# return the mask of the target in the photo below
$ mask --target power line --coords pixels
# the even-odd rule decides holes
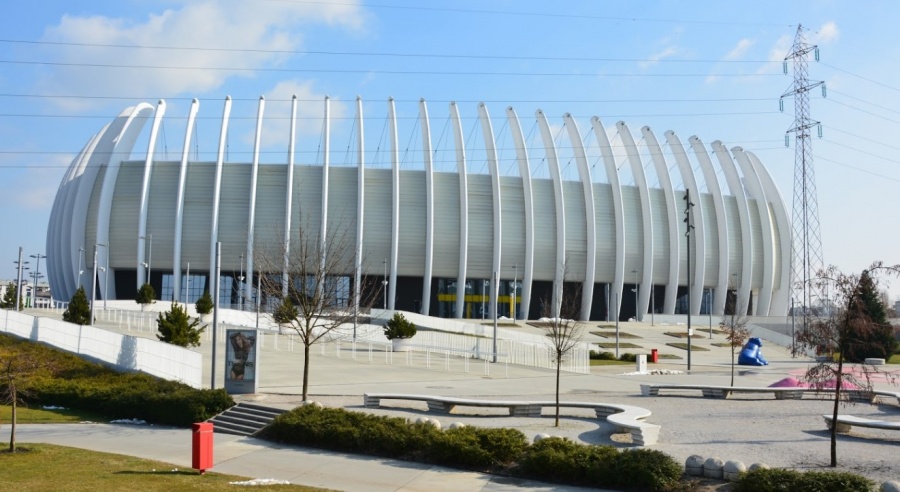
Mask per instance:
[[[782,27],[794,27],[789,25],[774,23],[744,22],[736,21],[723,21],[679,19],[629,17],[565,14],[551,12],[535,12],[473,9],[438,7],[405,6],[378,4],[365,4],[365,8],[378,9],[407,10],[448,13],[484,14],[506,16],[516,15],[549,18],[613,21],[668,23],[682,23],[712,25],[732,25]],[[266,0],[271,2],[292,3],[334,6],[332,5],[358,7],[358,3],[352,3],[309,0]]]
[[[583,61],[625,63],[653,62],[658,63],[704,63],[727,64],[751,64],[770,63],[770,60],[741,60],[687,59],[665,58],[658,59],[640,58],[573,57],[559,56],[478,55],[468,54],[439,54],[417,53],[348,51],[302,50],[247,48],[230,48],[191,46],[177,46],[78,42],[70,41],[46,41],[15,39],[0,39],[0,43],[52,46],[95,47],[121,49],[147,49],[158,50],[270,54],[348,56],[414,58],[496,60],[533,61]]]
[[[409,70],[344,69],[316,69],[296,68],[252,67],[217,67],[150,65],[139,64],[133,65],[118,64],[34,61],[0,60],[0,64],[21,65],[100,68],[133,69],[208,71],[254,72],[321,73],[343,73],[397,75],[425,75],[494,76],[524,76],[589,77],[709,77],[709,73],[670,73],[666,74],[654,73],[550,72],[480,72],[476,71],[468,72]],[[735,73],[731,74],[716,74],[717,77],[763,77],[779,75],[775,73],[754,73],[750,74]]]
[[[838,71],[869,82],[891,90],[900,92],[900,88],[895,87],[875,80],[849,71],[823,62],[819,62],[823,65]]]
[[[885,179],[896,182],[900,182],[900,179],[888,176],[874,172],[855,166],[844,163],[827,158],[820,155],[815,155],[816,159],[825,161],[845,167],[877,177],[883,179]]]

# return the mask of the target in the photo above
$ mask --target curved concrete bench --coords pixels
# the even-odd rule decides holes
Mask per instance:
[[[850,415],[838,415],[836,429],[838,433],[849,433],[852,426],[891,430],[900,430],[900,422],[892,421],[886,421],[869,419]],[[833,415],[822,415],[828,428],[831,429],[833,424]]]
[[[727,398],[734,393],[773,393],[776,399],[802,399],[805,394],[827,393],[834,390],[827,389],[780,387],[741,387],[706,385],[658,384],[641,384],[641,395],[646,396],[658,396],[661,390],[700,390],[703,396],[709,398]],[[844,390],[843,392],[853,401],[873,403],[876,396],[882,396],[890,398],[896,398],[900,404],[900,393],[877,390],[868,393],[857,390]]]
[[[380,406],[381,400],[396,400],[425,401],[429,410],[451,414],[458,406],[479,407],[509,408],[509,415],[521,417],[540,417],[544,407],[555,408],[557,402],[551,401],[528,402],[524,401],[489,400],[479,400],[425,395],[365,393],[363,405],[367,408],[375,408]],[[594,410],[597,418],[604,418],[621,432],[629,432],[635,445],[644,446],[656,444],[661,426],[642,421],[650,416],[651,412],[644,408],[626,405],[586,402],[559,402],[560,408],[586,408]]]

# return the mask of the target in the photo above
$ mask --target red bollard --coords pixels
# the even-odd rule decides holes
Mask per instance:
[[[656,349],[651,349],[651,362],[654,363],[658,363],[658,350]]]
[[[208,469],[213,468],[213,440],[214,430],[212,422],[192,423],[192,468],[199,470],[201,475]]]

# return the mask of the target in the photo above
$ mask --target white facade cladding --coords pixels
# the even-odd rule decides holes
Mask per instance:
[[[47,238],[49,280],[55,298],[67,299],[97,276],[99,297],[128,298],[147,280],[162,294],[190,302],[209,287],[216,242],[222,242],[222,277],[230,277],[234,299],[252,299],[254,276],[273,275],[286,282],[287,260],[261,262],[254,255],[254,245],[278,243],[287,251],[302,231],[321,231],[321,237],[345,236],[351,238],[357,272],[346,272],[348,291],[385,286],[385,307],[460,318],[503,316],[529,319],[559,313],[563,302],[577,304],[574,314],[582,319],[643,318],[646,313],[723,313],[731,305],[742,306],[755,315],[786,315],[789,303],[790,227],[782,198],[759,158],[748,150],[715,142],[709,147],[692,135],[689,153],[674,132],[667,131],[662,145],[648,126],[641,129],[638,143],[624,121],[609,130],[594,116],[585,135],[571,113],[554,119],[537,109],[527,139],[515,109],[506,107],[505,117],[493,121],[485,104],[473,108],[472,124],[465,124],[457,104],[450,103],[444,125],[432,124],[425,100],[418,101],[416,117],[408,117],[392,98],[375,123],[385,139],[380,167],[367,151],[363,100],[356,99],[353,130],[343,166],[331,155],[336,124],[341,122],[327,97],[322,105],[320,147],[308,153],[296,141],[298,108],[296,96],[291,101],[289,135],[268,135],[264,98],[257,103],[251,160],[235,162],[227,155],[232,99],[225,99],[215,161],[190,160],[195,121],[202,117],[199,100],[191,103],[181,160],[164,160],[157,149],[157,137],[167,118],[165,101],[128,108],[91,138],[66,172],[53,205]],[[421,168],[407,167],[400,137],[403,120],[415,122],[408,141],[421,142]],[[689,188],[695,207],[689,274],[684,219],[684,191]],[[287,141],[286,162],[261,162],[259,153],[267,141]],[[130,157],[145,124],[151,122],[149,144],[141,159]],[[88,263],[97,244],[99,266],[110,265],[105,274]],[[442,144],[447,167],[442,170],[437,155]],[[258,272],[262,265],[276,265],[275,271]],[[348,293],[348,306],[360,296]]]

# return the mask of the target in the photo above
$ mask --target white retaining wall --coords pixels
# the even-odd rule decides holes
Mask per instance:
[[[197,388],[202,387],[202,355],[184,348],[145,338],[124,335],[89,326],[82,326],[62,321],[28,315],[14,311],[0,310],[0,331],[41,343],[97,360],[125,371],[139,371],[170,380],[176,380]]]

